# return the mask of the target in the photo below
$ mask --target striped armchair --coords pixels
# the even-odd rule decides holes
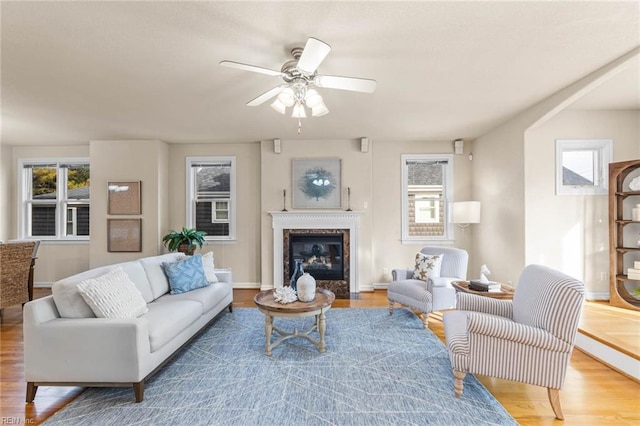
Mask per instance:
[[[450,282],[456,280],[466,280],[468,260],[468,254],[465,250],[457,248],[436,246],[426,246],[419,251],[426,255],[443,255],[439,277],[429,278],[427,282],[413,278],[415,269],[393,269],[392,274],[393,280],[390,284],[387,293],[389,304],[389,311],[392,316],[396,302],[413,310],[423,322],[423,327],[428,329],[428,314],[433,311],[455,308],[456,293]]]
[[[460,397],[463,391],[463,380],[467,372],[546,387],[551,405],[557,419],[563,419],[559,396],[559,391],[564,383],[567,367],[573,348],[584,296],[584,287],[583,283],[562,273],[541,265],[529,265],[523,270],[512,300],[502,300],[465,293],[457,293],[457,310],[444,313],[443,317],[446,341],[453,370],[455,394]]]

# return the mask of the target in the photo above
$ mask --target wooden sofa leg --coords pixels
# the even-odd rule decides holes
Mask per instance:
[[[458,399],[462,396],[463,390],[463,385],[464,387],[463,381],[467,373],[466,372],[454,370],[453,372],[454,376],[454,383],[455,395]]]
[[[29,403],[34,401],[38,387],[33,383],[35,382],[27,382],[26,397],[26,402]]]
[[[564,418],[561,407],[559,393],[559,389],[547,388],[549,400],[553,410],[557,419],[564,420]]]
[[[233,305],[231,304],[229,304],[228,309],[229,307],[229,312],[232,313],[233,311]]]
[[[143,401],[144,387],[144,381],[140,381],[142,382],[133,383],[133,386],[135,397],[136,404]]]
[[[394,307],[395,302],[391,301],[390,299],[389,302],[389,315],[393,315]]]

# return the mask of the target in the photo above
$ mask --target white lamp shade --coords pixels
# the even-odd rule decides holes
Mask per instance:
[[[293,108],[292,117],[295,118],[306,118],[306,114],[304,106],[299,102],[296,102]]]
[[[480,223],[481,215],[481,203],[478,201],[467,201],[465,202],[454,202],[452,207],[453,215],[452,213],[453,218],[452,222],[457,224],[461,224]]]
[[[282,114],[285,114],[286,110],[286,106],[278,99],[276,97],[276,99],[271,105],[272,108],[276,111]]]
[[[319,105],[323,103],[323,100],[316,90],[312,89],[308,89],[306,93],[305,98],[305,102],[308,107],[313,109],[314,108]]]
[[[281,103],[287,107],[293,106],[295,102],[295,97],[293,89],[290,87],[286,87],[279,93],[277,98]]]
[[[329,113],[329,111],[324,102],[321,102],[320,104],[312,108],[312,116],[315,117],[319,117],[325,115]]]

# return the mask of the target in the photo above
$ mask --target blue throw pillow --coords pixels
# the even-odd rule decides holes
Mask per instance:
[[[178,294],[183,293],[200,288],[205,287],[209,285],[204,272],[201,255],[197,255],[189,256],[187,259],[171,263],[163,263],[162,266],[169,280],[171,294]]]

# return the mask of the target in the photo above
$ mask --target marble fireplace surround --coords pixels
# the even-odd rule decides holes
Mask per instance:
[[[293,230],[318,231],[332,231],[348,230],[349,241],[348,246],[349,263],[345,269],[348,273],[349,293],[359,293],[358,278],[358,251],[360,212],[350,211],[316,212],[305,211],[287,212],[280,211],[268,213],[272,216],[273,240],[273,282],[275,287],[281,287],[285,278],[284,268],[285,258],[284,247],[285,231]]]

